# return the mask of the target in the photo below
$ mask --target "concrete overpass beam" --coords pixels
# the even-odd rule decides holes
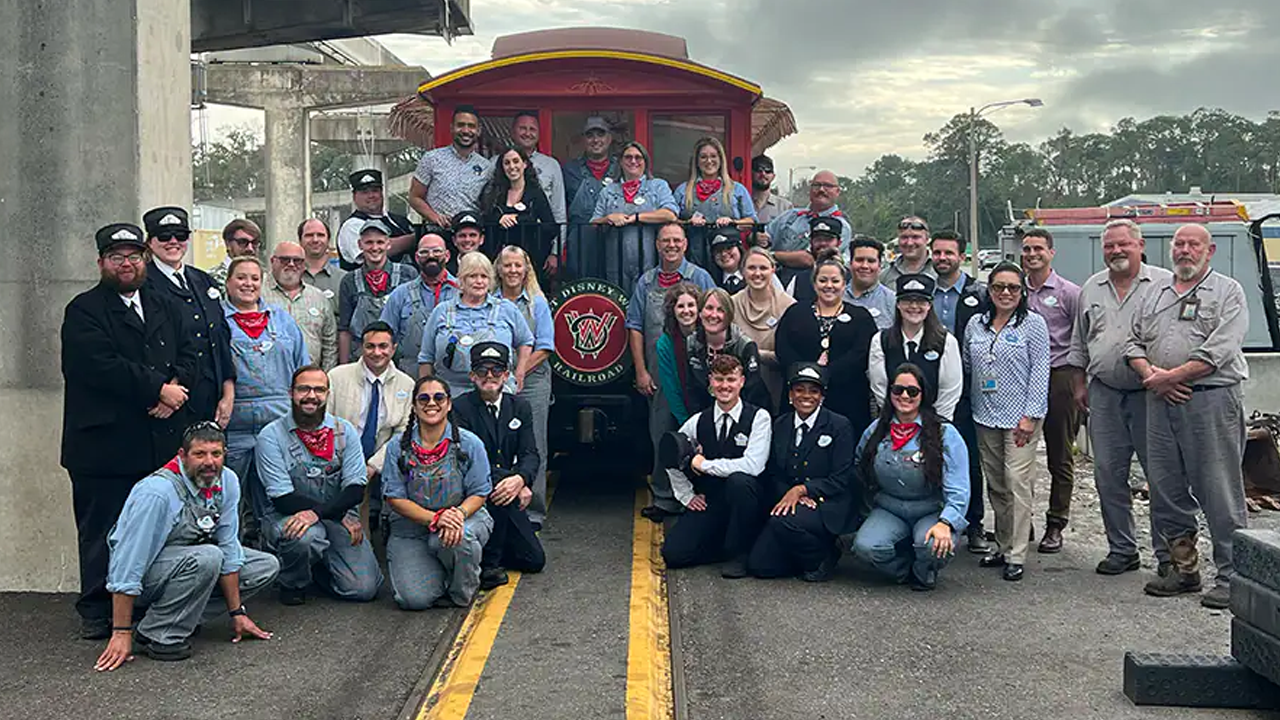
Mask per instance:
[[[170,0],[64,0],[0,3],[0,25],[14,30],[0,34],[0,73],[0,155],[7,169],[0,176],[0,226],[16,230],[0,237],[0,253],[26,262],[0,262],[0,427],[0,591],[76,591],[79,582],[69,479],[59,465],[63,383],[59,370],[59,328],[67,301],[98,280],[93,234],[98,226],[117,221],[140,222],[141,210],[160,204],[191,205],[189,7]]]
[[[311,109],[355,107],[394,102],[414,93],[419,85],[430,75],[421,67],[367,67],[287,65],[210,64],[207,71],[208,102],[247,107],[263,107],[269,98],[280,97]]]

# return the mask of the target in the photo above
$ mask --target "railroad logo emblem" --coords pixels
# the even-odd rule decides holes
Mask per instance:
[[[583,386],[599,386],[616,380],[626,373],[629,362],[628,344],[625,318],[628,299],[621,289],[609,282],[595,279],[584,279],[572,283],[563,288],[552,304],[556,351],[550,360],[553,371],[567,381]]]

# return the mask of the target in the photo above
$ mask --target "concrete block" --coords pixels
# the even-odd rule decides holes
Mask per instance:
[[[1231,644],[1231,654],[1239,662],[1274,683],[1280,683],[1280,638],[1265,632],[1235,617],[1232,621]]]
[[[1124,694],[1136,705],[1144,705],[1268,710],[1280,709],[1280,688],[1244,666],[1231,657],[1198,655],[1126,652],[1124,659],[1123,684]]]
[[[1237,573],[1258,583],[1274,590],[1280,590],[1280,532],[1250,529],[1236,531],[1233,537],[1233,562]]]
[[[1280,591],[1274,590],[1237,574],[1231,581],[1231,601],[1230,608],[1233,615],[1250,625],[1280,638]]]

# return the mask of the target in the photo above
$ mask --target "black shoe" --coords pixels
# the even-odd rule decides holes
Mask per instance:
[[[1006,581],[1016,582],[1021,580],[1023,576],[1023,565],[1010,563],[1005,566],[1002,572],[1002,579]]]
[[[108,618],[81,618],[80,634],[80,638],[84,640],[100,640],[109,638],[111,635],[112,620]]]
[[[1028,542],[1035,542],[1036,538],[1036,533],[1034,523],[1032,523],[1030,528]]]
[[[741,555],[721,564],[721,577],[728,579],[738,579],[748,577],[746,565],[746,555]]]
[[[1099,574],[1113,576],[1140,569],[1140,559],[1138,555],[1127,556],[1111,553],[1106,556],[1103,561],[1100,561],[1096,567],[1096,572]]]
[[[913,568],[909,573],[909,584],[912,591],[921,592],[933,591],[936,587],[937,577],[937,573],[936,569],[931,570],[926,573],[925,577],[919,577]]]
[[[531,526],[535,534],[541,532],[543,526],[541,522],[531,521]]]
[[[1173,565],[1171,561],[1163,561],[1158,563],[1157,572],[1157,577],[1167,577],[1173,570]]]
[[[979,560],[979,565],[986,568],[1003,567],[1007,564],[1005,557],[1002,553],[990,553]]]
[[[1061,551],[1063,544],[1063,540],[1062,529],[1055,525],[1048,525],[1037,549],[1039,553],[1046,554],[1054,554]]]
[[[508,583],[509,579],[508,574],[500,567],[483,569],[480,574],[479,585],[480,590],[490,590]]]
[[[280,603],[287,606],[299,606],[305,604],[306,600],[306,591],[304,588],[292,589],[281,587],[278,594]]]
[[[640,511],[641,516],[655,523],[662,523],[666,517],[676,514],[655,505],[651,505],[644,508]]]
[[[153,660],[162,661],[181,661],[190,658],[192,654],[192,649],[189,643],[184,640],[177,643],[161,643],[153,641],[140,633],[134,632],[134,643],[140,652]]]
[[[967,530],[967,545],[970,553],[975,554],[985,555],[989,553],[991,549],[991,545],[980,526]]]
[[[816,583],[827,582],[832,578],[840,557],[838,550],[833,549],[817,568],[801,573],[801,579],[805,582]]]

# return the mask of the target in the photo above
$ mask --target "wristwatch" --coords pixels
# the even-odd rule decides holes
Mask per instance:
[[[228,613],[229,617],[246,616],[247,612],[245,606],[242,604],[237,608],[229,611]]]

